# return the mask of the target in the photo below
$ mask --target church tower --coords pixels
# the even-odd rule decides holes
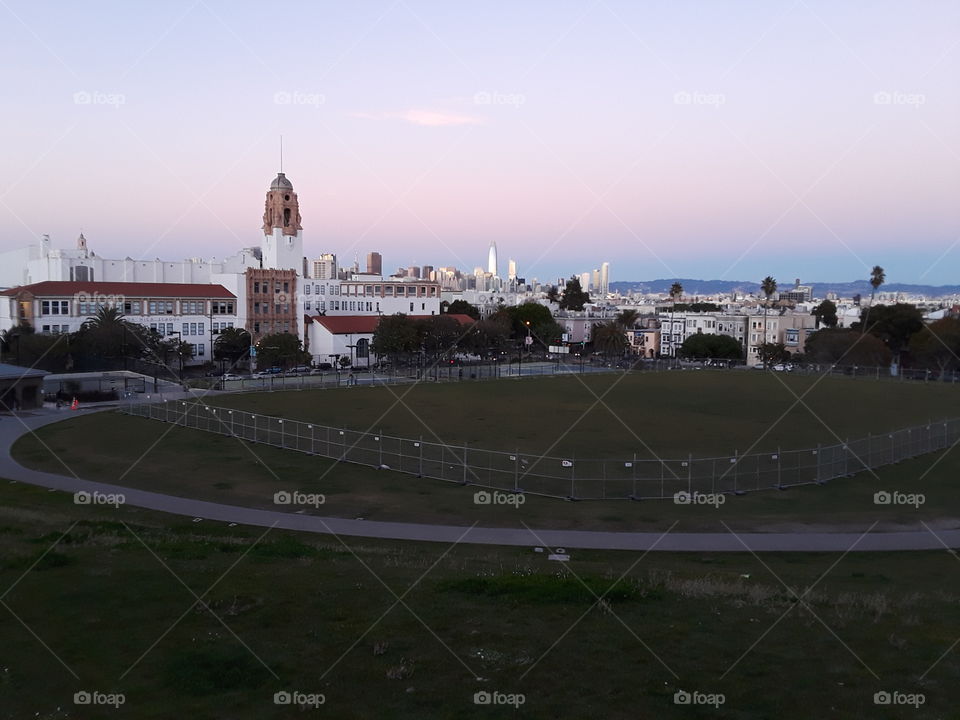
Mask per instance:
[[[263,224],[264,240],[262,248],[262,266],[266,269],[296,270],[303,271],[303,249],[301,220],[297,195],[293,189],[292,184],[281,171],[271,184],[266,196]]]

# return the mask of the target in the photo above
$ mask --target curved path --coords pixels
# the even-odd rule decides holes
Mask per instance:
[[[207,520],[316,533],[383,539],[514,546],[541,546],[588,549],[714,552],[825,551],[829,552],[860,551],[941,550],[946,546],[960,549],[960,530],[944,530],[935,534],[926,530],[864,533],[858,532],[718,533],[627,533],[569,530],[536,530],[454,526],[372,521],[305,515],[228,505],[157,493],[28,469],[15,462],[9,453],[13,443],[30,430],[75,416],[72,412],[43,410],[17,418],[4,415],[0,421],[0,477],[72,493],[79,491],[123,494],[127,504],[147,509]]]

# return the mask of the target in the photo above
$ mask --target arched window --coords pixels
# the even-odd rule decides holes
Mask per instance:
[[[356,349],[356,355],[358,359],[363,358],[369,358],[369,342],[366,338],[362,338],[357,341],[355,351]]]

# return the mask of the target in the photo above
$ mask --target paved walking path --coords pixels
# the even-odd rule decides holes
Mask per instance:
[[[960,530],[931,531],[875,532],[863,536],[861,532],[833,532],[719,533],[626,533],[568,530],[536,530],[455,526],[372,521],[304,515],[221,504],[90,481],[70,476],[31,470],[16,463],[9,454],[15,440],[31,430],[87,412],[44,409],[15,416],[0,415],[0,477],[25,483],[73,493],[79,491],[123,494],[127,504],[147,509],[213,521],[327,534],[383,539],[514,546],[541,546],[588,549],[676,551],[692,552],[841,551],[942,550],[945,544],[951,548],[960,548]]]

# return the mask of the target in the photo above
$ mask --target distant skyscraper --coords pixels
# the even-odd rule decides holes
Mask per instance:
[[[491,273],[494,276],[498,276],[497,249],[495,241],[491,241],[490,247],[488,253],[488,263],[487,272]]]
[[[508,264],[508,280],[515,280],[517,276],[517,268],[516,261],[512,259],[509,259]]]
[[[335,254],[328,254],[320,255],[320,258],[313,261],[312,277],[316,279],[337,279],[338,275],[337,259]]]
[[[434,267],[430,265],[422,265],[421,277],[428,280],[432,279],[431,275],[434,271]]]
[[[366,265],[366,273],[370,274],[381,275],[382,273],[382,255],[378,252],[371,252],[367,254]]]
[[[600,275],[600,292],[602,296],[606,296],[609,292],[609,271],[610,265],[608,261],[601,264]]]
[[[600,292],[601,288],[600,277],[600,269],[593,269],[591,276],[591,287],[594,292]]]
[[[421,275],[421,270],[419,266],[409,266],[406,271],[407,277],[420,279]]]
[[[588,271],[580,274],[580,281],[582,290],[587,291],[591,290],[591,275]],[[561,283],[560,287],[562,288],[563,284]]]

